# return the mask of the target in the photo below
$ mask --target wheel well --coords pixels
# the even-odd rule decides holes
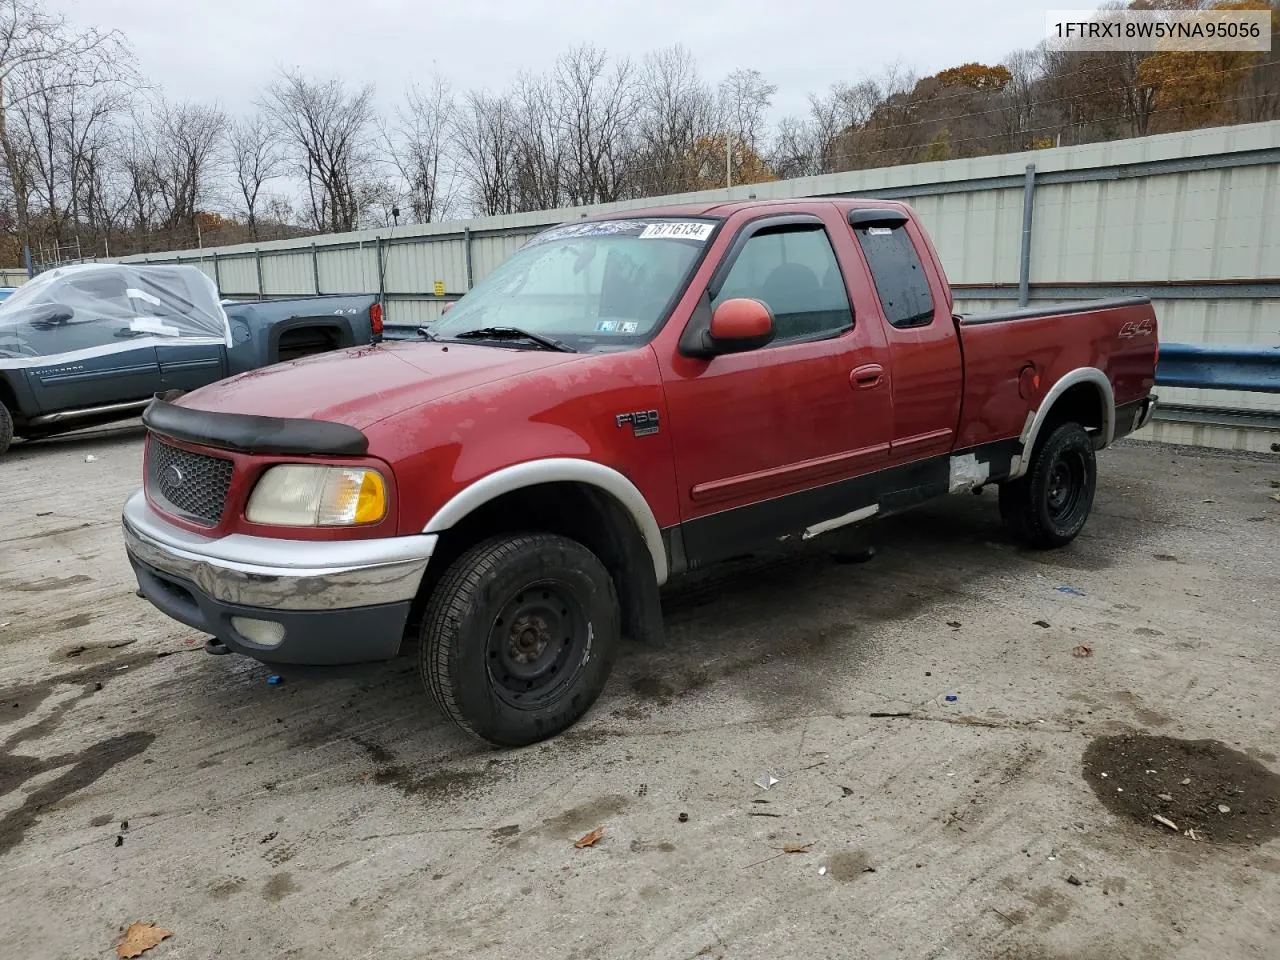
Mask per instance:
[[[334,350],[344,345],[343,331],[337,325],[306,325],[291,327],[280,332],[277,347],[277,358],[280,363],[302,357]]]
[[[495,535],[537,532],[559,534],[583,544],[599,558],[612,577],[620,600],[624,631],[633,638],[653,642],[660,634],[662,624],[657,582],[653,562],[638,525],[627,510],[610,494],[589,484],[576,482],[554,482],[530,486],[501,495],[475,509],[457,524],[442,533],[409,616],[411,625],[419,624],[429,596],[449,566],[471,546]]]
[[[1095,439],[1104,438],[1106,415],[1102,393],[1093,383],[1081,382],[1070,387],[1054,402],[1038,434],[1037,442],[1041,442],[1059,425],[1069,422],[1079,423],[1088,430],[1095,431]]]

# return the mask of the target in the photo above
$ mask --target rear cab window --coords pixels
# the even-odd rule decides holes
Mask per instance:
[[[930,325],[934,315],[934,304],[927,274],[905,224],[893,226],[877,225],[852,227],[853,232],[869,266],[877,294],[888,323],[897,328],[912,328]]]

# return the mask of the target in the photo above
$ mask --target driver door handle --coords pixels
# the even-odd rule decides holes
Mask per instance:
[[[851,386],[855,389],[867,389],[879,386],[884,380],[884,371],[882,365],[873,363],[859,366],[854,369],[850,376]]]

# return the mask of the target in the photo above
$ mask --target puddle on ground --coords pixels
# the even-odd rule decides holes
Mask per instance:
[[[1193,829],[1197,838],[1218,843],[1257,845],[1280,836],[1280,776],[1252,757],[1217,740],[1188,740],[1140,734],[1123,734],[1096,738],[1083,754],[1083,776],[1108,810],[1156,831],[1172,834],[1174,830],[1154,819],[1158,815],[1175,824],[1180,834]]]

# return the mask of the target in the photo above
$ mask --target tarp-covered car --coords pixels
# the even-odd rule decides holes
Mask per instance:
[[[193,266],[134,264],[81,264],[54,269],[34,277],[0,304],[0,454],[14,436],[31,439],[136,416],[157,393],[192,390],[236,373],[309,354],[369,343],[382,335],[381,307],[376,296],[315,297],[246,303],[223,302],[212,280]]]

